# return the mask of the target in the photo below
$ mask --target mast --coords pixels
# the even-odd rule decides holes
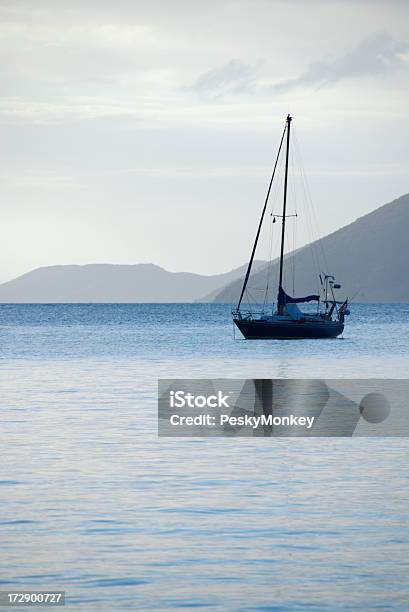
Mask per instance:
[[[259,237],[268,202],[271,189],[277,166],[288,122],[288,117],[287,122],[282,135],[278,151],[273,170],[269,185],[266,196],[257,232],[251,255],[245,277],[243,285],[237,307],[237,311],[239,311],[240,307],[249,278],[254,258]]]
[[[278,313],[281,314],[283,310],[283,305],[280,300],[280,290],[282,290],[283,266],[284,251],[285,233],[286,212],[287,196],[288,170],[289,155],[290,137],[290,130],[292,117],[288,114],[286,121],[287,136],[286,141],[286,152],[285,169],[284,190],[283,205],[282,222],[281,245],[280,255],[279,274],[279,295],[277,303],[278,305]]]

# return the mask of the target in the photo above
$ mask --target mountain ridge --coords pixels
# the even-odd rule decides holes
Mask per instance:
[[[0,303],[125,303],[140,302],[144,303],[155,302],[193,302],[198,296],[220,289],[231,280],[240,277],[244,272],[246,264],[230,271],[214,275],[204,275],[188,272],[171,272],[162,267],[152,263],[138,264],[113,264],[93,263],[44,266],[29,271],[0,285]],[[257,261],[256,268],[266,263]]]
[[[233,303],[237,301],[247,267],[247,263],[227,272],[214,275],[203,275],[190,272],[171,272],[154,263],[132,264],[115,264],[93,263],[46,266],[42,266],[19,276],[0,285],[0,303],[129,303],[204,302]],[[297,294],[301,295],[319,291],[318,272],[334,274],[343,287],[345,296],[356,297],[355,301],[370,302],[409,302],[409,280],[407,272],[407,262],[409,258],[409,194],[405,194],[327,235],[323,238],[286,255],[286,262],[293,258],[295,266]],[[266,261],[256,260],[249,282],[249,288],[261,292],[266,285],[266,275],[270,272],[270,280],[276,277],[278,261],[273,261],[269,266]],[[308,250],[316,254],[323,247],[328,264],[325,269],[313,270]],[[292,284],[289,279],[289,269],[293,266],[285,266],[284,288],[291,293]],[[275,302],[277,287],[271,288],[266,297],[268,302]]]
[[[286,255],[286,261],[294,257],[297,280],[297,295],[319,291],[318,275],[314,276],[306,264],[308,249],[316,250],[323,249],[328,266],[325,272],[334,274],[343,287],[343,293],[351,298],[356,293],[356,301],[369,302],[409,302],[409,281],[406,270],[409,253],[408,241],[409,231],[409,194],[405,194],[325,236],[325,237],[299,249],[293,253]],[[239,279],[230,283],[212,298],[215,303],[234,303],[238,299],[242,284]],[[266,269],[251,275],[249,284],[255,291],[259,291],[266,285]],[[271,265],[270,278],[275,278],[279,260],[274,260]],[[268,292],[267,301],[275,302],[277,287]],[[200,301],[206,301],[206,296]]]

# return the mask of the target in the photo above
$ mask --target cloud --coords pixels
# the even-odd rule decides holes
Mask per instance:
[[[396,40],[384,32],[365,40],[347,52],[333,59],[326,59],[312,63],[306,70],[297,77],[271,84],[265,77],[262,82],[258,77],[262,61],[255,64],[249,64],[233,59],[220,67],[208,71],[201,75],[188,89],[192,91],[214,99],[220,98],[228,94],[238,94],[250,92],[261,94],[275,93],[280,94],[302,87],[322,87],[334,84],[344,79],[372,76],[379,76],[390,73],[397,69],[409,66],[409,42]]]
[[[233,58],[232,60],[220,67],[210,70],[201,75],[193,84],[189,89],[197,93],[217,98],[230,93],[242,93],[250,90],[255,86],[257,74],[260,64],[247,64]]]
[[[386,34],[380,34],[366,40],[348,52],[332,61],[322,61],[311,64],[306,71],[296,78],[279,82],[269,87],[269,91],[276,93],[283,93],[302,86],[327,86],[346,78],[352,78],[382,75],[404,66],[408,66],[407,55],[409,48],[409,43],[395,40]]]

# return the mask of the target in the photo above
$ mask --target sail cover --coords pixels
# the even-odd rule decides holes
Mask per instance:
[[[292,297],[285,293],[285,292],[281,286],[278,293],[278,305],[281,306],[285,305],[287,303],[300,303],[312,301],[319,301],[321,296],[313,294],[303,297]]]

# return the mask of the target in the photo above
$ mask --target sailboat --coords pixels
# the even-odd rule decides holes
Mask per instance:
[[[284,250],[286,226],[286,218],[293,215],[286,215],[287,205],[288,175],[291,123],[292,117],[288,114],[285,125],[257,231],[256,236],[237,307],[232,311],[233,321],[246,339],[311,339],[334,338],[342,334],[344,329],[345,315],[349,314],[348,305],[348,298],[344,301],[337,301],[334,290],[342,288],[335,281],[334,276],[329,274],[319,274],[323,296],[312,294],[302,297],[294,297],[288,294],[283,287]],[[279,264],[279,272],[278,291],[276,308],[272,307],[271,312],[246,310],[242,310],[242,303],[249,279],[260,234],[284,138],[286,142],[284,189],[282,213],[281,240]],[[297,304],[317,301],[317,312],[302,312]]]

